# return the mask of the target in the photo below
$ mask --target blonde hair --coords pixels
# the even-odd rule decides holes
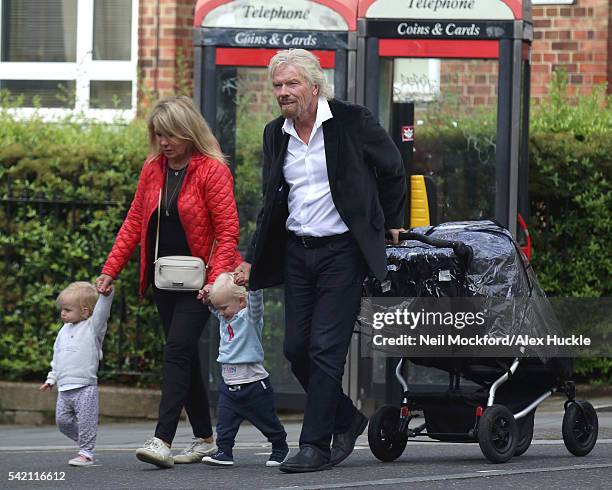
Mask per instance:
[[[311,85],[319,87],[319,95],[329,100],[334,98],[333,90],[326,80],[325,75],[317,57],[309,51],[302,49],[289,49],[280,51],[270,59],[268,70],[270,81],[281,64],[285,63],[298,69],[304,77]]]
[[[246,298],[248,294],[247,289],[243,286],[239,285],[234,282],[234,274],[225,272],[220,274],[213,283],[209,292],[209,298],[212,303],[216,296],[223,292],[228,292],[232,298]]]
[[[94,285],[88,282],[82,281],[78,281],[70,284],[62,291],[61,291],[56,300],[56,304],[60,307],[67,302],[72,301],[76,302],[81,309],[88,308],[91,314],[95,306],[98,299],[98,293]]]
[[[156,133],[189,141],[198,152],[226,164],[226,159],[222,152],[218,142],[207,123],[190,98],[183,96],[171,96],[157,102],[149,117],[148,122],[149,139],[151,150],[156,156],[161,152],[156,137]]]

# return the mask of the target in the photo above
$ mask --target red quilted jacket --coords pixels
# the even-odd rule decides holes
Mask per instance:
[[[179,215],[192,255],[202,258],[206,263],[209,259],[213,240],[217,241],[209,266],[207,282],[212,283],[221,272],[234,270],[242,260],[237,248],[239,237],[239,223],[233,191],[233,178],[227,165],[198,153],[193,153],[178,199]],[[148,268],[150,261],[148,255],[148,224],[157,207],[160,190],[163,186],[166,169],[166,158],[161,155],[144,162],[135,194],[126,218],[117,235],[111,251],[103,267],[102,272],[116,278],[130,258],[139,243],[141,247],[140,262],[140,295],[143,296],[147,286]]]

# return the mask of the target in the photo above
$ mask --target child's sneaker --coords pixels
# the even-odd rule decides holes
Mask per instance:
[[[266,463],[266,467],[278,467],[288,458],[289,454],[289,448],[287,447],[277,449],[273,448],[271,455],[269,459]]]
[[[215,466],[233,466],[234,462],[233,463],[233,458],[225,454],[222,450],[218,450],[215,454],[209,456],[205,456],[202,458],[202,462],[208,465]]]
[[[200,462],[204,456],[208,456],[217,452],[217,447],[214,442],[208,443],[201,438],[193,438],[192,444],[178,455],[174,456],[174,464],[188,464]]]
[[[70,459],[68,463],[69,463],[70,466],[82,467],[80,466],[89,466],[94,464],[93,458],[89,458],[80,454],[74,458]]]
[[[173,468],[174,462],[170,448],[160,439],[156,437],[153,437],[145,442],[144,445],[136,450],[136,457],[141,461],[155,465],[162,468]]]

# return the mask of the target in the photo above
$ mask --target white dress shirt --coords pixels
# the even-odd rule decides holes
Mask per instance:
[[[289,186],[288,202],[289,216],[286,223],[286,228],[297,235],[321,237],[346,233],[348,229],[338,212],[332,199],[328,176],[322,124],[333,117],[327,100],[319,96],[316,118],[308,144],[304,143],[298,135],[291,119],[285,119],[282,131],[290,135],[287,152],[284,162],[283,171],[285,179]]]

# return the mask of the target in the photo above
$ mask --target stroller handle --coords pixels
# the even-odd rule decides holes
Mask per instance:
[[[399,237],[400,240],[415,240],[432,246],[438,248],[451,248],[457,257],[466,268],[468,268],[473,258],[473,251],[472,247],[459,241],[453,241],[436,238],[413,232],[408,231],[404,232],[400,232]]]

